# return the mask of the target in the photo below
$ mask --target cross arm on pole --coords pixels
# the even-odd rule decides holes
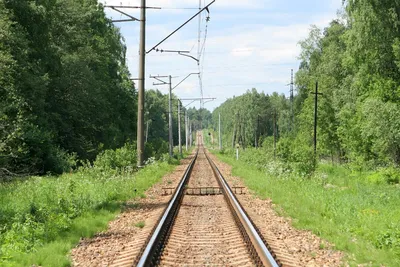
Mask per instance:
[[[182,98],[179,100],[184,101],[190,101],[194,100],[192,101],[205,100],[216,100],[216,98]]]
[[[120,19],[118,20],[112,20],[113,23],[125,22],[129,22],[136,21],[135,19]]]
[[[155,76],[151,76],[150,74],[150,78],[167,78],[170,76],[161,76],[159,75]]]
[[[199,59],[196,58],[190,55],[187,55],[181,52],[178,52],[179,55],[191,58],[197,62],[199,63]]]
[[[318,95],[323,95],[323,93],[318,92],[318,81],[317,81],[315,87],[316,85],[315,89],[315,92],[310,92],[311,94]]]
[[[156,79],[156,80],[160,82],[161,83],[154,83],[152,84],[156,86],[159,85],[165,85],[169,84],[169,83],[162,80],[160,79],[163,78],[167,78],[170,76],[161,76],[157,75],[159,76],[150,76],[150,78]]]
[[[147,9],[161,9],[161,7],[149,7],[133,6],[124,6],[120,5],[122,6],[108,5],[104,5],[104,7],[113,8],[118,8],[133,9],[144,9],[142,8]]]
[[[160,49],[156,48],[155,51],[158,52],[165,53],[163,52],[168,53],[190,53],[190,51],[186,51],[174,50],[168,50]]]
[[[172,50],[168,50],[160,49],[156,48],[155,51],[158,52],[165,53],[163,52],[170,53],[178,53],[178,55],[179,55],[191,58],[197,62],[199,62],[199,59],[196,58],[190,55],[189,56],[190,51],[186,51]]]
[[[130,20],[133,21],[140,21],[140,20],[130,15],[129,14],[122,11],[118,9],[114,6],[111,6],[109,7],[116,11],[132,19]]]

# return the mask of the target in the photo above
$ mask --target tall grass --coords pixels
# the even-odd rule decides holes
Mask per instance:
[[[260,159],[260,155],[251,156],[253,151],[242,152],[241,160],[237,161],[230,154],[217,154],[221,160],[233,166],[233,175],[243,178],[246,185],[262,198],[271,198],[277,205],[277,211],[283,215],[292,217],[294,225],[299,228],[309,230],[335,244],[336,249],[346,251],[351,265],[364,264],[368,266],[400,266],[400,187],[396,185],[391,185],[385,182],[385,172],[354,172],[343,166],[333,166],[329,164],[320,164],[313,176],[302,177],[294,172],[289,171],[280,163]],[[254,156],[254,161],[248,160]]]
[[[162,161],[149,160],[149,165],[139,171],[135,169],[136,158],[129,155],[135,153],[129,146],[113,152],[108,151],[99,156],[93,167],[89,164],[74,173],[69,173],[56,177],[32,177],[23,181],[0,184],[0,266],[28,266],[34,264],[45,266],[66,266],[70,264],[67,254],[71,247],[78,242],[80,237],[89,236],[106,227],[108,221],[112,219],[119,210],[120,205],[123,201],[143,195],[145,190],[158,181],[162,176],[171,171],[179,161],[166,158]]]

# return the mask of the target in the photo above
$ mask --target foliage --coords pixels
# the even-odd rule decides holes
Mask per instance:
[[[146,107],[145,122],[147,141],[145,148],[145,157],[155,157],[157,160],[163,154],[168,152],[168,144],[169,138],[168,129],[169,125],[168,120],[169,107],[168,94],[163,94],[158,90],[146,90],[146,94],[145,103]],[[210,114],[209,110],[202,109],[198,110],[195,108],[186,109],[181,106],[181,132],[182,144],[185,144],[185,130],[186,126],[184,117],[185,113],[189,116],[193,134],[194,136],[196,131],[201,129],[201,118],[204,118],[203,124],[206,125],[205,120]],[[176,96],[172,94],[172,118],[173,122],[172,126],[173,138],[173,145],[175,146],[179,143],[178,126],[178,113],[177,109],[179,100]]]
[[[324,30],[311,25],[309,36],[299,42],[301,49],[299,56],[301,63],[295,77],[297,92],[292,103],[283,96],[260,93],[253,89],[240,96],[229,99],[212,113],[213,127],[217,129],[219,113],[222,119],[223,147],[233,147],[238,143],[244,148],[264,145],[262,141],[275,135],[277,142],[277,157],[284,162],[292,165],[302,173],[309,175],[313,172],[320,159],[329,159],[333,162],[350,163],[353,168],[359,170],[400,165],[400,110],[399,106],[400,94],[400,29],[399,25],[400,5],[398,1],[379,2],[371,0],[357,1],[343,1],[344,7],[336,18]],[[314,95],[317,80],[322,94],[318,99],[317,142],[317,152],[313,159]],[[268,143],[269,149],[274,144]]]
[[[214,131],[218,129],[219,115],[221,116],[221,121],[222,141],[224,147],[235,147],[237,143],[243,148],[250,146],[254,146],[256,142],[259,143],[260,136],[269,136],[273,135],[273,129],[275,113],[278,126],[277,135],[281,135],[287,131],[288,120],[286,111],[287,107],[287,102],[284,95],[279,95],[275,93],[271,96],[262,93],[258,93],[256,89],[253,89],[240,96],[229,99],[213,111],[212,115],[213,127]]]
[[[192,125],[192,131],[195,132],[199,130],[206,129],[210,127],[211,123],[211,113],[209,110],[202,108],[197,109],[194,107],[187,109],[188,116],[190,117]]]
[[[271,198],[277,211],[283,215],[291,217],[293,223],[296,227],[309,230],[334,244],[334,249],[342,250],[348,252],[348,260],[351,266],[368,263],[372,266],[384,265],[389,266],[399,266],[400,262],[399,229],[400,214],[398,212],[398,204],[400,200],[400,187],[384,183],[376,184],[365,178],[376,173],[370,172],[353,172],[344,166],[323,163],[318,166],[311,179],[307,178],[300,178],[296,172],[289,171],[279,162],[255,160],[262,156],[262,152],[241,152],[240,160],[236,161],[229,153],[223,155],[217,154],[218,158],[233,166],[232,174],[241,177],[249,188],[262,198]],[[245,160],[252,154],[254,160]]]
[[[136,143],[130,144],[127,143],[124,147],[113,150],[107,150],[101,153],[97,156],[94,164],[94,168],[99,170],[105,172],[112,170],[116,170],[122,172],[131,172],[136,171],[137,157],[136,150],[135,152],[136,147]]]
[[[136,164],[136,154],[133,144],[128,144],[122,148],[112,151],[107,150],[98,156],[93,165],[87,164],[73,173],[66,173],[58,177],[32,177],[26,180],[0,184],[0,241],[0,265],[5,265],[12,262],[17,262],[25,266],[35,264],[41,265],[39,261],[44,250],[50,249],[52,245],[59,246],[64,242],[63,249],[56,253],[64,253],[55,258],[64,257],[65,262],[65,253],[79,241],[82,233],[93,234],[98,227],[99,223],[104,226],[101,220],[110,220],[118,209],[121,201],[141,196],[146,189],[161,178],[165,173],[172,170],[172,166],[168,162],[154,161],[138,172],[134,172]],[[93,216],[99,220],[95,223],[87,221],[92,221]],[[84,230],[84,225],[88,225],[93,228]],[[54,262],[51,266],[58,266]],[[96,214],[101,215],[98,219]]]
[[[70,1],[59,0],[53,1],[12,1],[0,0],[0,65],[2,70],[0,77],[0,168],[7,168],[10,172],[43,174],[49,172],[60,173],[74,167],[73,157],[94,160],[97,154],[104,149],[120,147],[130,138],[134,137],[136,126],[132,119],[135,115],[135,93],[129,80],[129,76],[125,62],[125,48],[120,33],[106,17],[102,6],[93,0]]]

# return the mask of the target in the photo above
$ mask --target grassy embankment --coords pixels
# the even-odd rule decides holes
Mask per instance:
[[[385,176],[385,171],[367,172],[353,172],[344,166],[325,164],[320,164],[312,177],[300,178],[293,173],[285,171],[284,167],[278,163],[270,163],[262,165],[252,163],[251,157],[258,157],[257,162],[262,162],[262,155],[251,155],[255,150],[248,150],[241,153],[241,160],[235,161],[233,151],[223,154],[217,154],[218,158],[232,166],[232,175],[241,177],[247,186],[255,192],[260,198],[271,198],[274,203],[278,204],[276,209],[281,215],[291,217],[295,227],[309,230],[334,244],[336,249],[345,251],[348,255],[347,259],[351,265],[364,264],[368,266],[400,266],[400,185],[389,185]]]
[[[144,192],[155,183],[159,181],[163,175],[172,171],[179,162],[175,160],[167,160],[151,163],[139,171],[135,170],[130,166],[135,166],[136,158],[128,155],[136,153],[123,148],[115,152],[104,153],[94,165],[80,168],[77,172],[56,177],[32,177],[23,181],[0,184],[0,266],[31,266],[35,264],[41,266],[70,266],[70,260],[68,254],[71,248],[76,245],[81,237],[89,237],[102,230],[106,229],[107,223],[119,213],[125,201],[139,197],[145,197]]]

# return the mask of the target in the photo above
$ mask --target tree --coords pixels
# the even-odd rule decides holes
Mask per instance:
[[[1,11],[0,18],[2,25],[1,66],[5,71],[0,74],[2,100],[4,99],[0,115],[2,132],[0,153],[3,159],[0,163],[14,171],[44,173],[48,171],[61,172],[70,168],[71,155],[76,153],[79,158],[92,160],[102,149],[119,147],[135,136],[136,127],[135,120],[135,92],[129,80],[129,75],[125,62],[125,46],[118,31],[106,17],[102,6],[92,0],[67,1],[63,0],[38,0],[10,1],[0,0]]]

